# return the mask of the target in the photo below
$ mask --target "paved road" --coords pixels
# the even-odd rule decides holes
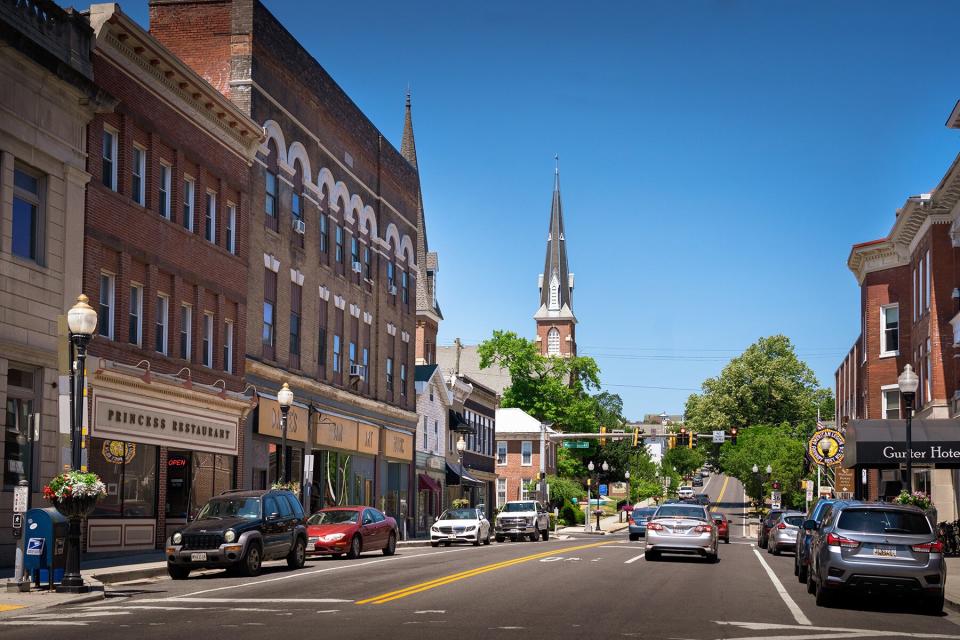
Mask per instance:
[[[792,557],[773,557],[757,551],[742,532],[743,491],[736,481],[714,476],[704,489],[734,521],[730,545],[721,545],[719,564],[678,557],[648,563],[643,557],[644,542],[629,543],[623,533],[602,537],[585,535],[534,543],[507,543],[478,547],[408,549],[389,559],[373,553],[356,560],[314,560],[304,569],[293,573],[276,566],[255,579],[236,579],[213,573],[183,582],[163,580],[121,587],[105,602],[0,618],[0,636],[5,640],[52,637],[166,639],[180,635],[203,639],[284,637],[389,638],[602,638],[625,637],[702,639],[721,638],[769,639],[906,637],[923,638],[960,638],[960,619],[953,614],[935,617],[920,615],[905,603],[888,600],[856,602],[845,608],[819,609],[792,574]]]

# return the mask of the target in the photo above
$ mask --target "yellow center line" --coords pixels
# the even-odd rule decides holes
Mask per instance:
[[[716,512],[719,505],[722,501],[723,496],[729,482],[730,476],[725,476],[725,479],[721,489],[721,491],[717,499],[711,509],[712,512]]]
[[[0,604],[0,612],[12,611],[18,609],[25,608],[26,605],[2,604]]]
[[[381,604],[405,597],[488,572],[526,562],[572,551],[586,549],[610,544],[613,542],[602,542],[557,549],[553,549],[549,551],[492,564],[461,572],[404,588],[355,602],[359,605],[366,604]]]

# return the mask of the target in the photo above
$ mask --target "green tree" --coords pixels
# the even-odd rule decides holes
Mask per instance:
[[[695,449],[691,449],[684,447],[675,447],[668,450],[663,459],[664,465],[671,467],[675,472],[681,476],[685,476],[691,473],[696,469],[702,466],[704,459],[704,455]]]
[[[717,429],[729,430],[734,427],[742,430],[758,424],[787,425],[791,437],[804,440],[814,431],[818,407],[825,418],[832,416],[833,406],[832,391],[821,388],[812,370],[798,358],[790,340],[781,334],[760,339],[726,365],[719,376],[706,380],[702,386],[702,392],[689,396],[685,408],[686,426],[694,432],[707,432]]]
[[[583,499],[586,495],[586,489],[578,482],[568,478],[553,476],[548,476],[546,480],[549,486],[551,504],[557,504],[561,505],[567,501],[571,502],[575,499]]]
[[[770,495],[773,481],[780,481],[784,504],[796,507],[803,506],[805,497],[800,489],[799,482],[803,477],[804,443],[795,438],[790,427],[755,425],[739,434],[736,446],[729,441],[722,445],[720,453],[720,465],[724,472],[737,478],[743,483],[748,494],[757,502]],[[767,465],[771,465],[772,471],[768,479],[765,470]],[[760,472],[754,475],[752,469],[755,464]]]

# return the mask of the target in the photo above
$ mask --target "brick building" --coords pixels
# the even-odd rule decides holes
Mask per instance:
[[[250,246],[247,240],[251,202],[246,180],[263,132],[261,128],[113,4],[91,5],[88,16],[96,38],[91,60],[98,86],[118,101],[114,111],[98,114],[87,128],[87,172],[94,177],[87,186],[84,243],[83,288],[98,313],[98,334],[89,346],[88,377],[91,412],[85,464],[107,484],[108,493],[87,521],[86,545],[90,551],[148,549],[163,543],[169,528],[179,526],[212,495],[237,486],[245,471],[243,426],[252,404],[244,394],[243,357],[245,348],[247,277]]]
[[[151,33],[213,84],[266,132],[251,174],[250,232],[246,377],[261,398],[247,449],[250,473],[243,482],[261,488],[282,475],[276,465],[280,438],[275,392],[287,381],[295,394],[288,432],[291,445],[285,456],[292,480],[304,482],[311,508],[327,504],[367,504],[379,506],[410,529],[415,488],[413,465],[416,422],[413,367],[417,280],[416,245],[419,192],[416,168],[393,147],[328,74],[258,0],[150,0]],[[313,452],[314,466],[304,469],[304,454]]]
[[[462,403],[463,411],[448,427],[446,458],[447,462],[447,493],[448,505],[452,504],[452,500],[463,497],[469,500],[470,506],[483,508],[491,522],[495,511],[495,487],[497,476],[494,461],[494,441],[496,429],[496,412],[499,406],[499,394],[472,378],[465,376],[448,376],[447,383],[454,392],[454,405],[458,410]],[[456,446],[461,436],[466,444],[461,463]]]
[[[960,194],[960,169],[956,160],[933,192],[910,197],[897,212],[890,232],[885,238],[854,245],[847,263],[860,285],[860,335],[835,373],[837,424],[854,426],[848,433],[848,449],[855,450],[857,494],[869,499],[891,498],[901,491],[903,478],[897,464],[871,460],[863,454],[881,426],[864,420],[891,420],[892,435],[886,444],[902,447],[904,410],[897,377],[909,363],[920,378],[915,401],[914,451],[923,451],[932,446],[947,447],[951,442],[929,440],[928,435],[955,427],[958,410],[958,368],[955,361],[960,341],[960,295],[956,267],[960,241],[960,210],[956,207]],[[913,488],[930,493],[942,519],[953,520],[957,511],[958,473],[948,461],[935,461],[925,454],[913,464]],[[956,114],[950,120],[951,126],[959,126]]]
[[[13,487],[32,474],[32,505],[45,506],[38,491],[67,461],[60,452],[69,449],[69,437],[62,432],[69,423],[64,413],[58,423],[59,392],[67,393],[67,364],[64,315],[81,292],[84,186],[90,177],[86,170],[86,127],[97,109],[110,108],[111,100],[95,87],[90,62],[91,31],[84,17],[46,0],[29,3],[0,2],[0,74],[4,84],[0,96],[0,214],[0,403],[6,410],[0,413],[0,463],[3,471],[0,502],[0,567],[13,564],[14,540],[10,529]],[[28,440],[29,424],[40,425],[39,441],[31,447]]]
[[[501,408],[496,411],[497,426],[496,431],[497,507],[509,500],[526,499],[529,493],[528,486],[536,481],[541,468],[549,475],[556,475],[556,454],[557,442],[550,442],[549,435],[556,432],[551,428],[544,429],[539,420],[516,408]],[[546,456],[541,461],[541,437],[543,431]]]

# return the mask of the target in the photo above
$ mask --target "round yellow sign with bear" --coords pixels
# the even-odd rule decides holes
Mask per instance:
[[[836,430],[827,428],[819,430],[811,437],[808,447],[808,452],[811,457],[817,464],[824,465],[836,465],[842,462],[844,455],[844,446],[845,442],[843,434]]]

